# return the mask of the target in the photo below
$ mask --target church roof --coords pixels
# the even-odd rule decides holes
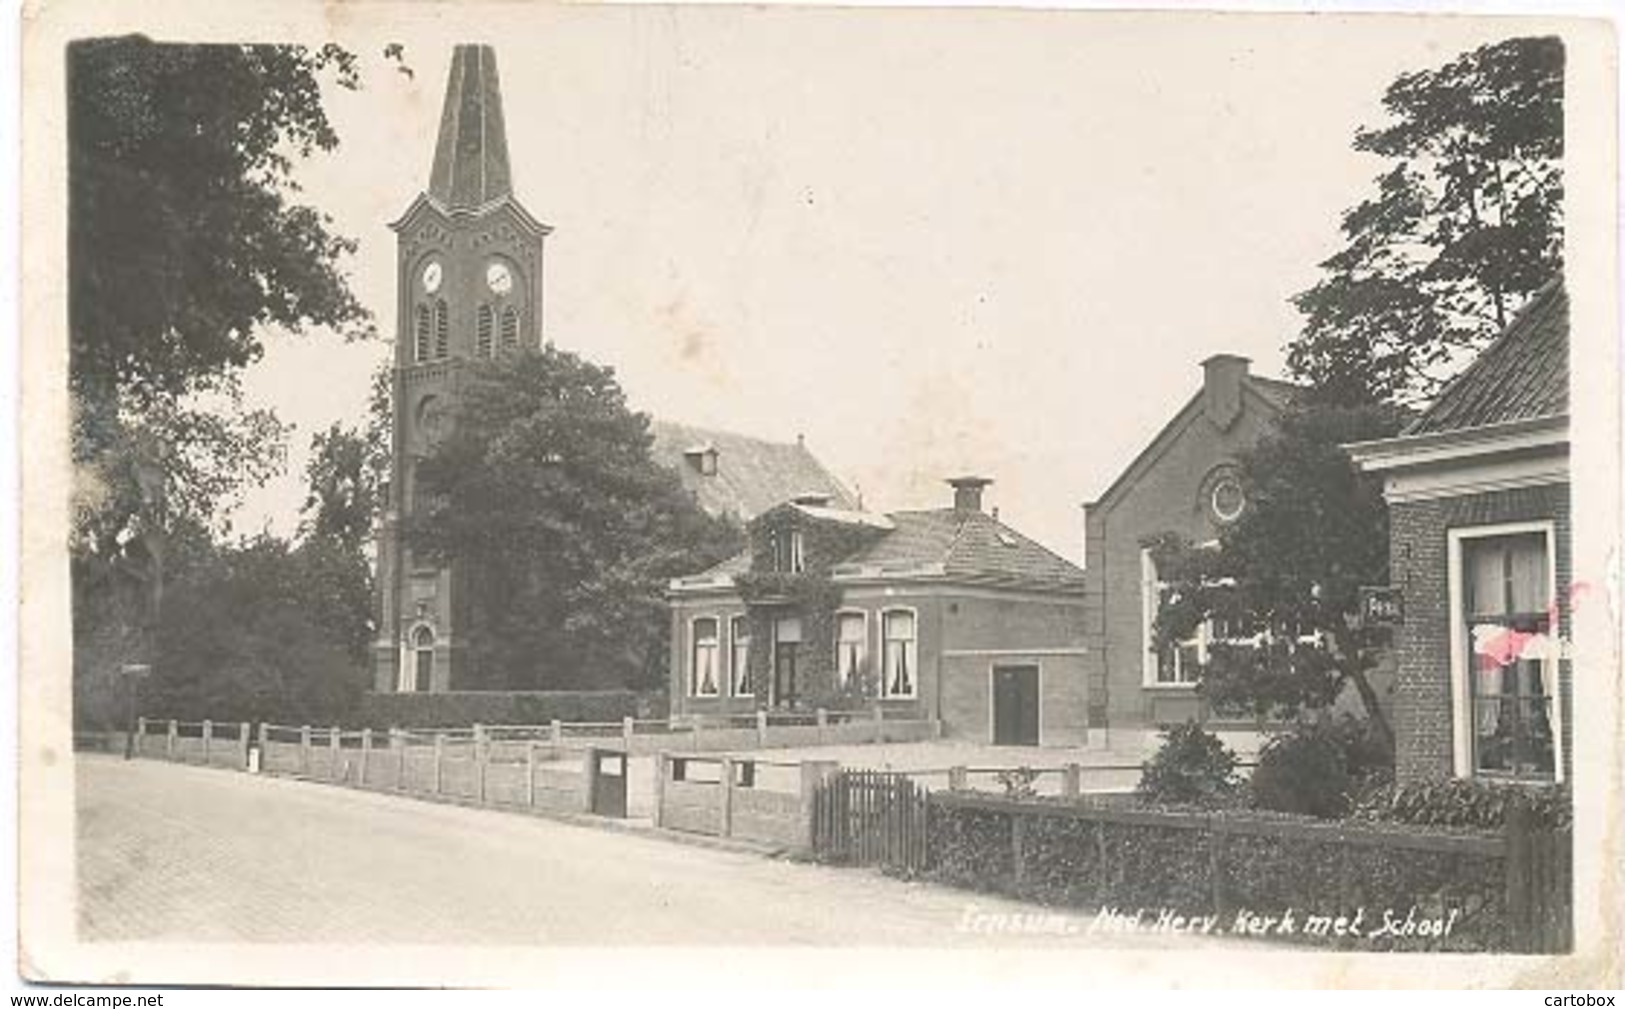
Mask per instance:
[[[491,46],[463,44],[454,49],[428,193],[442,206],[448,210],[477,208],[512,194],[512,185],[495,53]]]
[[[655,419],[651,424],[654,458],[677,472],[685,488],[694,494],[702,507],[713,514],[733,514],[745,522],[780,504],[803,496],[827,497],[830,508],[856,510],[857,500],[813,455],[802,442],[774,442],[725,431],[706,429]],[[714,472],[708,472],[700,456],[714,451]]]
[[[1464,372],[1451,381],[1431,406],[1402,433],[1407,436],[1446,432],[1540,418],[1566,416],[1569,406],[1568,358],[1569,304],[1565,289],[1555,280],[1539,290],[1496,340],[1487,346]]]

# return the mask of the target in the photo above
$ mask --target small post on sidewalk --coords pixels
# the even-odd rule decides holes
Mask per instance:
[[[307,777],[310,773],[311,753],[311,727],[303,724],[300,729],[300,774]]]
[[[629,754],[633,744],[633,738],[635,734],[635,720],[633,716],[624,716],[622,724],[622,737],[623,747]]]
[[[768,743],[768,715],[765,709],[758,709],[756,713],[756,725],[757,745],[764,748]]]
[[[212,736],[212,720],[206,719],[202,723],[202,760],[204,764],[208,763],[210,755]]]
[[[147,721],[143,715],[137,719],[136,736],[126,748],[127,753],[131,756],[141,756],[145,737],[147,733]]]
[[[434,753],[433,794],[438,795],[442,794],[443,782],[443,770],[444,750],[446,738],[444,733],[436,732],[434,736]]]
[[[721,793],[719,834],[723,837],[730,837],[732,833],[733,807],[735,784],[736,765],[732,757],[722,757],[720,764]]]
[[[166,742],[166,758],[173,760],[175,756],[175,752],[177,748],[178,734],[178,722],[172,718],[168,723]]]
[[[562,748],[563,732],[561,719],[552,719],[549,726],[550,736],[550,742],[553,749],[553,755],[555,759],[558,757],[559,752]]]
[[[397,727],[392,726],[388,731],[389,735],[389,744],[392,752],[396,757],[396,772],[395,787],[397,791],[405,791],[408,787],[408,780],[407,749],[405,733]]]
[[[368,765],[372,750],[372,730],[368,727],[361,730],[361,752],[357,783],[358,787],[365,787],[367,783],[367,777]]]
[[[536,773],[536,743],[534,738],[526,741],[526,759],[525,763],[526,777],[525,795],[527,808],[534,808],[536,791],[535,777]]]
[[[1062,769],[1062,796],[1071,799],[1077,799],[1081,792],[1081,767],[1076,763],[1066,763]]]
[[[653,818],[654,826],[658,828],[663,826],[663,805],[664,787],[668,770],[669,756],[663,751],[656,754],[653,764],[654,768],[654,787],[653,791],[654,803]]]
[[[249,762],[249,753],[251,745],[252,728],[249,722],[241,722],[239,726],[238,738],[239,742],[238,762],[241,769],[247,769]]]
[[[347,775],[341,761],[341,741],[342,731],[339,727],[335,726],[330,728],[328,733],[330,758],[329,763],[329,780],[346,780]]]
[[[483,726],[478,725],[474,727],[473,753],[476,775],[476,789],[477,801],[482,804],[485,802],[487,793],[487,774],[489,754],[489,747]]]

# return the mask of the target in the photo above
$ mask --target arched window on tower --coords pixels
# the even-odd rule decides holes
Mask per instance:
[[[519,314],[516,308],[509,306],[503,310],[501,327],[502,345],[505,350],[517,349],[519,345]]]
[[[494,312],[490,305],[481,304],[477,310],[476,327],[476,357],[488,358],[492,356],[493,348]]]
[[[436,359],[443,359],[449,356],[449,324],[447,304],[444,298],[436,301],[435,310],[435,340],[434,355]]]
[[[420,626],[413,632],[413,661],[414,675],[411,689],[420,692],[428,692],[432,691],[435,639],[434,632],[428,626]]]
[[[425,305],[419,304],[416,309],[414,337],[414,358],[416,362],[420,363],[429,360],[431,347],[430,340],[430,333],[431,321],[429,308]]]

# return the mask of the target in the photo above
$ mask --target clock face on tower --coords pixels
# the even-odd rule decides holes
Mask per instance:
[[[488,267],[486,273],[487,285],[492,292],[498,295],[504,295],[510,292],[513,286],[513,279],[511,271],[505,264],[498,262],[492,262]]]
[[[423,269],[421,277],[422,285],[426,293],[433,294],[437,292],[442,282],[442,267],[438,261],[431,261]]]

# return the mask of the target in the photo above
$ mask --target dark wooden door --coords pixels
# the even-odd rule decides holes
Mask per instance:
[[[1039,745],[1039,672],[1036,666],[995,667],[993,674],[994,744],[999,745]]]
[[[798,642],[780,642],[775,645],[774,658],[774,685],[773,704],[777,707],[793,707],[797,700],[797,684],[796,665]]]

